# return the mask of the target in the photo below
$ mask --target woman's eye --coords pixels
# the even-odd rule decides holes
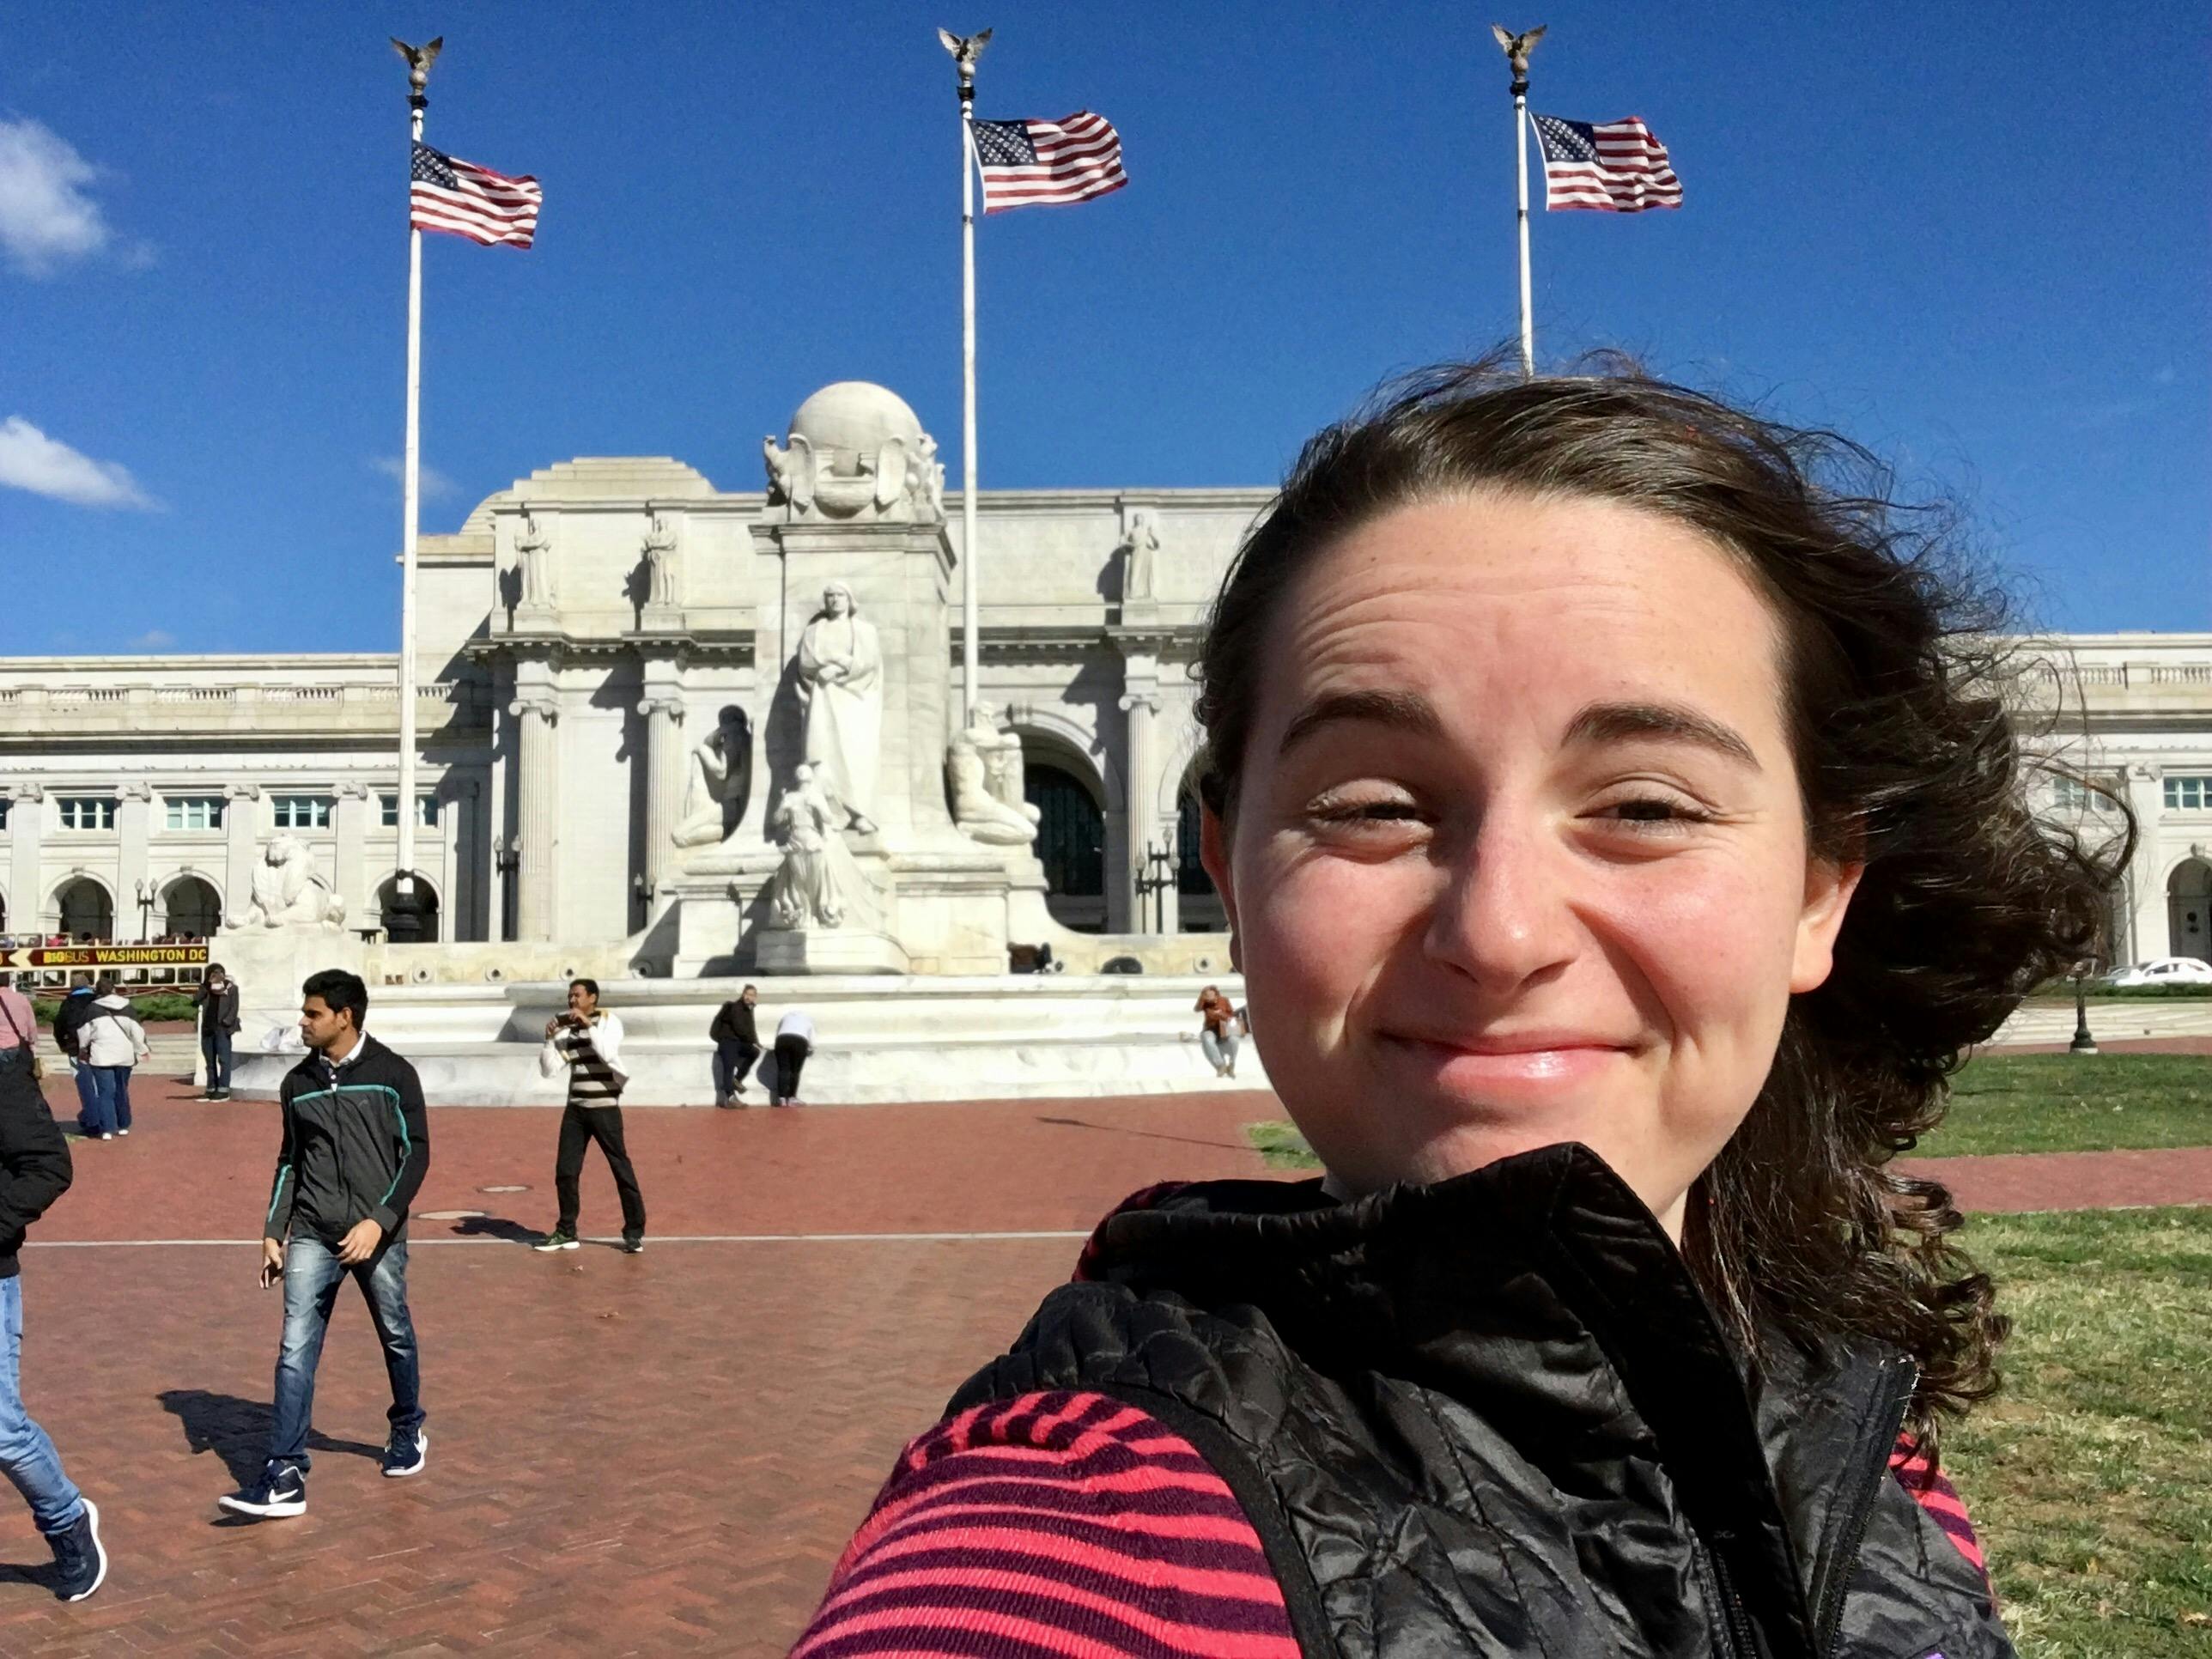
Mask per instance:
[[[1315,809],[1315,816],[1325,823],[1357,827],[1393,823],[1418,821],[1421,815],[1419,808],[1412,802],[1395,800],[1323,802]]]
[[[1600,809],[1600,817],[1642,827],[1677,828],[1711,822],[1711,813],[1683,801],[1661,797],[1643,797],[1618,801]]]

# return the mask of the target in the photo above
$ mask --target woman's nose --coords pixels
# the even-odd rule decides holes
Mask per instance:
[[[1565,851],[1534,826],[1515,823],[1494,811],[1474,833],[1448,846],[1423,943],[1429,957],[1476,980],[1486,989],[1509,990],[1571,959],[1583,934],[1570,896],[1573,867]]]

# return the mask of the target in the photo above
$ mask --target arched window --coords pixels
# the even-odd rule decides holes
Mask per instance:
[[[1031,761],[1025,766],[1024,796],[1041,813],[1036,849],[1048,879],[1047,908],[1054,920],[1073,930],[1102,932],[1104,925],[1104,814],[1085,781],[1049,762]]]
[[[2201,858],[2190,858],[2178,866],[2169,878],[2167,887],[2169,907],[2169,939],[2167,954],[2212,960],[2212,864]]]
[[[113,936],[113,906],[109,894],[100,884],[88,878],[79,878],[67,884],[56,894],[60,930],[72,939],[88,934],[97,941],[109,941]]]
[[[184,876],[172,884],[165,893],[165,917],[163,931],[173,935],[182,934],[203,939],[211,937],[220,927],[220,903],[212,884],[196,876]]]
[[[421,930],[418,939],[424,944],[441,939],[440,903],[437,893],[428,882],[418,876],[416,880],[416,896],[420,904]],[[386,878],[377,890],[376,899],[379,924],[388,912],[397,892],[397,873]]]

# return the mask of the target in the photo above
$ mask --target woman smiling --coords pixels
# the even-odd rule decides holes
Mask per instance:
[[[2034,985],[2089,951],[2121,848],[2094,856],[2031,815],[1988,624],[1875,491],[1843,485],[1864,454],[1625,371],[1522,381],[1487,367],[1433,372],[1310,445],[1224,580],[1200,662],[1205,861],[1222,896],[1267,1071],[1328,1170],[1316,1182],[1215,1182],[1141,1194],[1100,1225],[1077,1276],[908,1451],[838,1570],[801,1654],[1806,1655],[1965,1659],[2009,1654],[1961,1506],[1933,1464],[1937,1423],[1990,1394],[2003,1326],[1985,1280],[1948,1241],[1960,1220],[1942,1187],[1888,1167],[1942,1113],[1947,1073]]]

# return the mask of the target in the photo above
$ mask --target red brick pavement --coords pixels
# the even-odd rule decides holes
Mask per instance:
[[[94,1601],[64,1607],[45,1588],[43,1547],[18,1508],[0,1504],[0,1652],[10,1656],[781,1653],[812,1607],[830,1564],[904,1439],[929,1424],[951,1389],[1015,1332],[1042,1292],[1066,1275],[1077,1243],[1065,1237],[830,1241],[828,1233],[1079,1231],[1121,1194],[1156,1179],[1260,1173],[1240,1127],[1277,1109],[1266,1095],[724,1113],[636,1109],[627,1119],[657,1241],[636,1259],[602,1248],[545,1258],[502,1242],[551,1220],[552,1112],[442,1108],[433,1115],[433,1172],[419,1202],[410,1285],[423,1348],[432,1449],[425,1476],[386,1483],[375,1470],[386,1395],[366,1314],[346,1291],[321,1368],[311,1513],[301,1521],[238,1524],[220,1520],[213,1499],[259,1462],[280,1308],[252,1278],[276,1127],[270,1105],[193,1103],[175,1085],[141,1078],[137,1132],[126,1141],[77,1146],[78,1181],[25,1253],[27,1398],[106,1518],[114,1570]],[[2090,1185],[2100,1158],[1947,1161],[2053,1169],[2069,1203],[2131,1200],[2186,1157],[2118,1153],[2138,1185]],[[612,1187],[595,1157],[585,1176],[586,1229],[613,1230]],[[2212,1160],[2197,1158],[2197,1174],[2160,1197],[2212,1202]],[[681,1236],[816,1235],[750,1243],[676,1243]],[[58,1115],[75,1109],[69,1084],[50,1087]],[[441,1210],[483,1210],[481,1218],[431,1219]],[[141,1239],[236,1241],[134,1246]]]

